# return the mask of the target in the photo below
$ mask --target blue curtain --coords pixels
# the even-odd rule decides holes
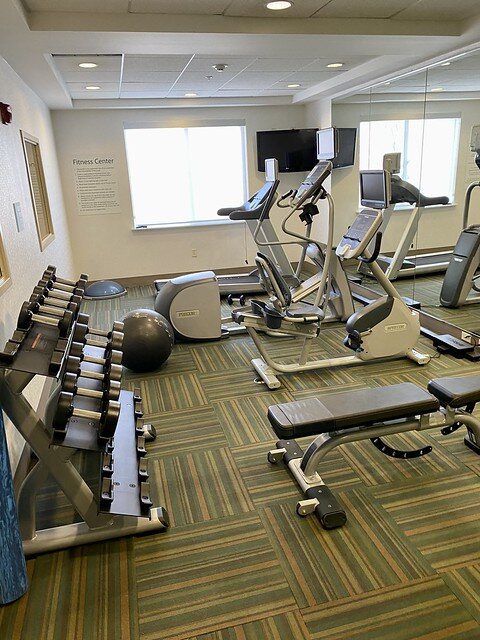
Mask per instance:
[[[18,526],[18,522],[10,464],[8,454],[2,412],[0,406],[0,604],[7,604],[21,597],[26,591],[28,587],[25,558],[23,552],[21,539]]]

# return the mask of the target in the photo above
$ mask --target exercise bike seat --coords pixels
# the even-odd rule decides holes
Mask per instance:
[[[480,376],[470,376],[466,377],[447,377],[430,380],[427,386],[428,391],[438,398],[442,406],[449,406],[453,408],[458,408],[466,406],[468,404],[480,401]]]
[[[268,418],[277,436],[282,439],[296,438],[369,425],[391,420],[402,419],[437,411],[440,405],[439,400],[426,391],[412,383],[402,383],[394,385],[325,395],[321,398],[313,398],[270,406],[268,410]]]

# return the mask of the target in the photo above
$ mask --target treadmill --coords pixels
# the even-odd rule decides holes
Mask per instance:
[[[396,154],[387,154],[384,158],[384,170],[391,170],[391,196],[390,205],[384,212],[384,219],[380,231],[384,233],[394,211],[394,204],[408,203],[414,206],[397,248],[393,256],[378,255],[377,262],[391,282],[401,277],[411,277],[415,275],[434,273],[446,271],[452,257],[453,251],[451,250],[410,255],[408,253],[418,229],[419,221],[425,207],[432,206],[443,206],[449,204],[449,198],[445,196],[433,197],[424,196],[417,187],[401,179],[399,175],[400,153]],[[361,273],[368,275],[368,267],[362,264],[358,268]]]
[[[278,163],[276,159],[267,159],[265,163],[265,184],[241,206],[222,208],[217,211],[218,216],[227,217],[233,221],[245,221],[252,236],[256,233],[258,220],[263,216],[262,223],[257,236],[261,242],[271,243],[274,245],[265,249],[262,245],[262,250],[277,266],[290,287],[297,287],[301,281],[294,271],[281,244],[275,245],[279,240],[269,217],[269,213],[275,201],[275,195],[279,184],[278,177]],[[242,273],[216,276],[221,296],[264,293],[264,288],[258,276],[258,272],[255,268],[249,273]],[[156,280],[154,283],[156,291],[160,291],[167,280]]]

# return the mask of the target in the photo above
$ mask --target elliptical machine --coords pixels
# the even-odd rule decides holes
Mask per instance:
[[[252,360],[252,365],[266,385],[272,390],[281,386],[278,374],[352,365],[387,358],[408,357],[418,364],[427,364],[429,356],[418,352],[415,347],[420,335],[420,323],[418,313],[407,306],[375,260],[380,251],[381,235],[379,229],[383,221],[382,210],[389,204],[390,175],[384,170],[360,172],[362,205],[372,207],[361,211],[344,235],[335,252],[340,260],[355,258],[367,264],[386,294],[355,313],[348,320],[346,326],[347,335],[343,343],[356,353],[335,358],[308,360],[312,339],[320,335],[321,324],[325,316],[331,255],[333,248],[333,199],[325,192],[325,198],[329,205],[329,230],[322,281],[323,300],[317,296],[318,306],[308,307],[293,304],[288,287],[272,263],[261,254],[257,256],[257,264],[269,297],[268,303],[254,300],[249,306],[233,310],[232,316],[236,323],[244,325],[262,357]],[[303,338],[303,343],[296,363],[282,363],[272,357],[260,335],[265,332]],[[332,170],[331,162],[320,162],[313,171],[317,176],[316,190],[321,185]],[[282,230],[297,238],[302,237],[284,226]],[[373,239],[375,247],[373,253],[368,250],[368,246]],[[284,222],[288,220],[300,204],[296,204]]]
[[[475,181],[468,186],[466,190],[463,217],[463,229],[454,248],[452,259],[445,274],[440,295],[440,302],[443,307],[457,308],[467,304],[472,304],[480,302],[480,296],[472,296],[468,297],[472,289],[480,294],[480,272],[480,224],[468,226],[470,204],[473,191],[480,186],[480,181]],[[470,145],[470,150],[475,153],[475,163],[480,170],[480,125],[476,125],[472,129]]]

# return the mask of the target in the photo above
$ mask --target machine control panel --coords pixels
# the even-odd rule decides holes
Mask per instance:
[[[327,161],[318,162],[303,181],[299,188],[295,197],[295,202],[298,207],[305,201],[314,197],[320,189],[324,181],[331,173],[333,166],[331,162]]]
[[[337,247],[336,252],[337,256],[343,259],[358,258],[363,252],[372,240],[379,229],[383,219],[383,213],[379,211],[368,209],[364,209],[359,213],[350,227],[346,231]]]

